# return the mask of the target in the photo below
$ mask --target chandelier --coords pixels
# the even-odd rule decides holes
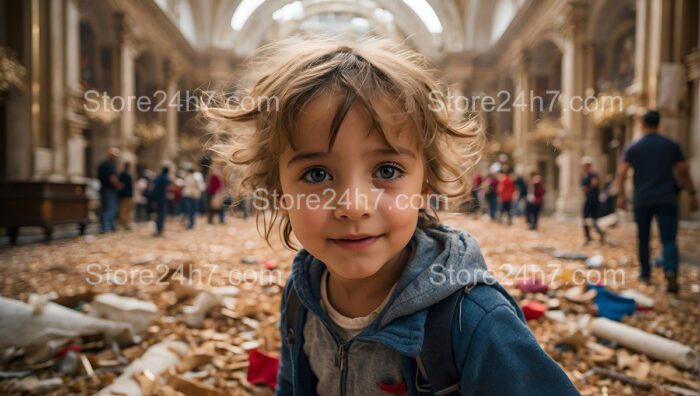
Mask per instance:
[[[14,51],[6,47],[0,46],[0,92],[6,92],[13,86],[23,91],[27,88],[25,83],[26,75],[26,68],[18,61]]]
[[[96,100],[94,108],[89,109],[85,106],[85,113],[89,119],[97,123],[102,124],[106,124],[110,123],[119,117],[119,112],[110,107],[111,99],[106,95],[102,97],[102,100]]]
[[[136,124],[134,133],[136,137],[138,137],[144,145],[149,145],[158,140],[164,136],[166,132],[165,127],[161,124],[152,120],[151,122],[140,122]]]
[[[591,117],[595,125],[599,127],[618,121],[622,120],[626,117],[626,113],[629,108],[635,104],[634,98],[619,91],[602,91],[597,96],[597,102],[594,110],[587,112]]]
[[[546,142],[550,142],[559,137],[562,126],[558,119],[550,118],[546,118],[536,121],[535,125],[534,134],[534,139],[540,141]]]

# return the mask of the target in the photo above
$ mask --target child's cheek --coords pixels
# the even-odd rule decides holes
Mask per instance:
[[[315,239],[325,239],[325,236],[321,235],[330,216],[332,216],[332,211],[324,210],[322,204],[319,205],[302,203],[291,208],[287,211],[294,233],[303,245],[306,243],[313,243]]]
[[[419,195],[395,194],[387,194],[378,201],[377,214],[381,215],[386,227],[397,235],[407,234],[409,239],[416,227],[420,208],[422,204],[422,200]]]
[[[405,221],[410,222],[411,217],[415,216],[417,218],[419,210],[423,206],[424,196],[417,194],[395,193],[385,192],[377,202],[377,211],[381,212],[383,216],[388,217],[400,222]]]

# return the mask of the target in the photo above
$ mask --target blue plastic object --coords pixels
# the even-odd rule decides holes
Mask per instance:
[[[636,303],[634,299],[622,297],[608,290],[604,286],[598,285],[589,285],[589,288],[595,288],[597,291],[595,302],[598,308],[598,315],[612,320],[619,321],[626,315],[631,315],[635,313],[636,309]]]

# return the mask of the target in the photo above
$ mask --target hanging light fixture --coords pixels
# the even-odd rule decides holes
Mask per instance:
[[[14,51],[6,47],[0,46],[0,92],[7,92],[11,87],[15,87],[25,92],[27,88],[26,82],[26,68],[18,61]]]

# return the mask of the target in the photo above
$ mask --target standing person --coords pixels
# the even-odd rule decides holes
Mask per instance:
[[[168,206],[168,188],[170,184],[169,171],[169,166],[163,166],[160,175],[155,179],[152,194],[153,200],[157,206],[156,229],[155,236],[160,236],[163,234],[165,221],[167,216]]]
[[[173,192],[174,196],[176,212],[178,216],[183,218],[187,218],[187,205],[185,200],[183,196],[183,192],[185,185],[185,179],[188,173],[185,169],[179,169],[171,185],[171,191]]]
[[[182,192],[182,198],[185,204],[187,223],[187,228],[190,229],[194,228],[196,215],[198,208],[198,203],[205,188],[204,181],[201,173],[190,167],[187,171],[187,173],[184,179],[184,186]]]
[[[479,217],[481,209],[480,199],[481,189],[483,182],[483,178],[480,171],[476,170],[473,177],[473,181],[471,191],[471,201],[469,205],[470,211],[474,216],[475,218]]]
[[[213,216],[215,212],[218,212],[218,216],[221,224],[224,224],[225,220],[224,190],[223,187],[223,179],[219,170],[215,168],[211,168],[209,173],[207,190],[207,194],[209,198],[208,213],[208,223],[213,225]]]
[[[525,211],[527,192],[527,182],[522,174],[522,166],[518,165],[516,168],[516,175],[515,182],[517,193],[516,198],[514,202],[514,211],[516,216],[525,216],[526,209]]]
[[[149,200],[149,191],[152,186],[153,172],[147,169],[142,172],[141,177],[136,181],[134,189],[134,198],[133,198],[136,209],[135,217],[136,221],[148,220],[149,216],[148,206]]]
[[[508,220],[508,225],[512,225],[512,205],[516,187],[515,184],[510,175],[510,171],[507,166],[502,168],[502,174],[498,184],[498,194],[501,207],[501,211],[498,218],[500,223],[503,213],[507,214]]]
[[[509,158],[508,154],[503,153],[498,156],[499,171],[503,171],[504,170],[510,166],[509,162]]]
[[[119,191],[118,195],[119,199],[119,224],[125,229],[129,230],[131,227],[133,208],[133,180],[130,171],[130,163],[126,162],[123,167],[123,169],[119,176],[119,181],[122,187]]]
[[[212,168],[212,160],[209,155],[205,155],[199,159],[199,168],[201,171],[203,178],[206,182],[207,185],[208,183],[210,169]],[[198,203],[198,210],[203,216],[209,212],[211,201],[211,197],[206,189],[203,193],[201,198]]]
[[[615,178],[612,174],[608,174],[605,179],[605,182],[603,188],[603,192],[601,202],[604,206],[604,215],[615,213],[615,208],[617,195],[614,180],[615,182]]]
[[[169,176],[170,182],[168,187],[167,194],[167,199],[168,203],[167,207],[167,211],[169,215],[178,215],[178,203],[179,203],[178,199],[180,199],[179,194],[181,194],[181,187],[177,185],[175,176]]]
[[[117,214],[118,196],[118,190],[122,187],[117,176],[116,162],[120,154],[120,149],[113,147],[107,151],[107,158],[100,163],[98,167],[97,173],[100,184],[100,199],[101,203],[100,222],[100,228],[102,233],[110,231],[115,231],[114,220]]]
[[[485,196],[487,203],[489,215],[492,221],[496,220],[498,212],[498,179],[494,173],[490,173],[486,180],[485,179],[486,189]]]
[[[157,211],[156,202],[154,198],[155,179],[158,177],[155,171],[147,170],[148,184],[146,188],[146,218],[149,222],[153,218],[153,214]]]
[[[250,199],[245,195],[241,195],[238,200],[237,204],[243,216],[243,220],[247,220],[251,213],[251,208]]]
[[[691,179],[689,170],[679,144],[657,133],[661,115],[655,111],[649,111],[642,118],[643,137],[629,146],[624,153],[624,161],[620,164],[616,181],[618,206],[624,210],[627,206],[625,191],[625,178],[630,168],[634,169],[633,183],[634,187],[633,199],[635,220],[638,228],[638,251],[641,270],[639,278],[648,284],[651,280],[651,269],[649,259],[649,247],[651,220],[656,216],[663,245],[663,264],[668,292],[677,293],[679,289],[677,277],[679,260],[679,255],[676,241],[678,225],[678,197],[679,189],[677,181],[690,196],[690,211],[695,212],[698,208],[696,190]]]
[[[541,176],[535,171],[531,171],[530,173],[527,191],[528,191],[526,209],[526,216],[528,225],[531,230],[536,230],[538,226],[538,221],[542,206],[545,192],[544,185]]]
[[[584,234],[586,239],[585,244],[588,245],[592,240],[590,228],[592,225],[600,237],[600,243],[604,245],[605,235],[597,222],[600,212],[600,179],[597,172],[594,170],[592,157],[584,156],[581,161],[582,165],[582,172],[581,185],[584,196],[583,213]]]

